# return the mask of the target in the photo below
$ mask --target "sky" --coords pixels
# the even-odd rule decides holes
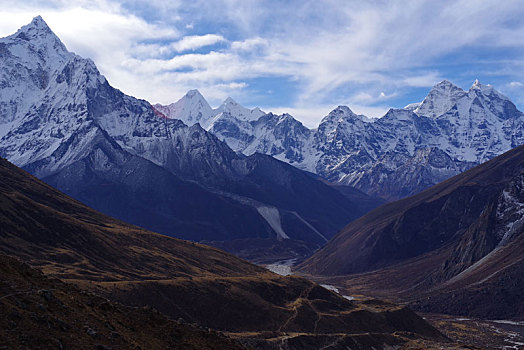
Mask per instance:
[[[0,37],[11,34],[39,14],[70,50],[82,56],[91,58],[113,86],[130,95],[156,103],[168,104],[176,101],[191,89],[198,89],[214,108],[229,96],[246,107],[261,107],[265,112],[289,113],[309,127],[316,127],[322,118],[338,105],[348,105],[354,112],[380,118],[389,108],[401,108],[410,103],[422,101],[433,85],[446,79],[467,90],[477,78],[484,84],[490,84],[510,98],[520,110],[524,110],[524,7],[522,1],[511,0],[397,1],[370,0],[366,1],[324,1],[176,0],[170,1],[108,0],[73,1],[57,0],[0,0]]]

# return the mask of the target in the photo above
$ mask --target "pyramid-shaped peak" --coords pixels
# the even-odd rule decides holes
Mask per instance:
[[[445,79],[443,80],[437,84],[436,85],[436,86],[443,85],[441,86],[450,85],[455,85],[448,80]]]
[[[41,64],[48,66],[55,66],[59,65],[74,54],[70,53],[60,39],[53,32],[41,16],[33,17],[31,22],[23,26],[15,33],[4,38],[0,38],[1,42],[11,45],[15,45],[20,49],[11,52],[16,52],[16,55],[22,55],[24,60],[28,60],[31,56],[33,61],[37,60]],[[39,50],[34,50],[35,46]]]
[[[462,90],[461,88],[451,82],[447,80],[443,80],[434,86],[433,89],[456,90]]]
[[[420,105],[412,110],[416,115],[435,118],[443,114],[453,107],[457,101],[467,95],[467,94],[464,90],[447,80],[444,80],[434,86]]]
[[[350,116],[356,115],[348,106],[340,105],[339,105],[331,112],[330,113],[330,114],[334,114],[341,115],[339,114],[346,115],[352,115]]]
[[[188,106],[200,106],[197,108],[203,108],[207,110],[211,110],[211,108],[206,100],[199,90],[195,89],[191,89],[178,101],[173,104],[174,105],[178,105],[179,107],[186,106],[191,109],[192,108]]]
[[[208,112],[211,111],[211,107],[209,105],[207,101],[200,92],[196,89],[192,89],[187,92],[181,99],[173,104],[178,109],[186,109],[186,112],[191,114],[197,110],[202,108]],[[175,118],[185,120],[179,116]]]
[[[233,98],[229,97],[223,102],[224,105],[229,104],[234,105],[238,105],[238,104]]]
[[[326,116],[321,120],[321,124],[325,122],[328,122],[339,121],[343,119],[346,119],[346,117],[353,117],[358,116],[347,106],[339,105],[334,109]]]
[[[34,17],[30,24],[35,27],[38,27],[50,29],[49,28],[47,24],[44,20],[39,14],[38,16]]]
[[[185,96],[189,98],[195,98],[195,97],[200,99],[204,99],[203,95],[199,92],[200,91],[196,89],[192,89],[188,91]]]
[[[40,37],[49,35],[56,36],[41,16],[35,16],[30,23],[20,28],[16,34],[18,36],[24,36],[28,39],[36,37]]]
[[[243,107],[236,102],[233,98],[229,97],[223,101],[223,102],[217,109],[218,111],[223,112],[228,112],[236,114],[239,114],[236,112],[240,112],[240,114],[242,114],[247,113],[248,109]]]

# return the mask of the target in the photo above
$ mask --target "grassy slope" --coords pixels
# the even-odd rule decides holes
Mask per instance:
[[[103,215],[62,194],[4,160],[0,160],[0,244],[0,252],[19,257],[42,270],[47,275],[56,277],[130,305],[151,305],[175,320],[179,318],[221,330],[245,334],[254,332],[265,338],[264,332],[274,332],[278,335],[294,332],[314,338],[321,334],[344,334],[377,333],[377,341],[398,344],[408,342],[404,334],[416,332],[417,336],[445,341],[442,335],[407,308],[385,303],[380,309],[367,305],[351,302],[302,278],[278,276],[238,258],[213,248],[163,236],[128,225]]]

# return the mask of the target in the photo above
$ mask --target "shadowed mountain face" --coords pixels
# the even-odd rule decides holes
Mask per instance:
[[[201,240],[205,239],[226,240],[246,236],[246,231],[255,237],[266,237],[272,234],[271,228],[255,209],[244,205],[234,200],[209,191],[192,182],[182,180],[178,176],[151,162],[122,150],[103,130],[93,127],[92,137],[87,141],[84,133],[77,133],[59,147],[55,153],[73,153],[79,144],[89,143],[89,149],[85,151],[82,158],[43,178],[44,181],[83,202],[105,213],[131,223],[152,229],[156,231],[186,239]],[[33,173],[38,173],[41,166],[45,161],[30,163],[25,169]]]
[[[55,275],[65,278],[90,278],[108,281],[136,277],[139,273],[143,278],[188,276],[197,274],[201,271],[217,275],[223,274],[240,276],[264,272],[264,270],[216,249],[152,233],[124,223],[99,213],[72,199],[2,159],[0,163],[0,192],[1,196],[2,252],[18,256],[34,265],[51,267],[55,264],[63,264],[62,268],[54,270]],[[168,266],[177,267],[171,271]]]
[[[288,239],[287,245],[307,247],[306,255],[323,244],[346,224],[380,203],[369,197],[362,200],[348,197],[297,169],[270,157],[255,154],[248,157],[234,152],[224,143],[198,125],[187,126],[181,120],[168,118],[147,102],[133,98],[112,87],[99,72],[93,62],[69,52],[41,18],[37,17],[13,35],[0,39],[0,155],[66,193],[100,211],[137,225],[179,238],[221,242],[241,239],[245,244],[241,251],[260,249],[254,243],[261,239],[277,242]],[[223,110],[236,109],[232,101]]]
[[[214,248],[152,233],[123,223],[99,213],[68,197],[4,160],[0,160],[0,253],[16,256],[39,268],[47,275],[61,279],[132,306],[153,306],[169,317],[228,332],[235,338],[259,348],[282,344],[291,335],[296,349],[327,345],[337,340],[365,348],[371,346],[378,348],[409,343],[414,340],[431,343],[447,341],[438,332],[407,308],[377,301],[353,302],[300,277],[282,277]],[[56,317],[54,306],[50,306],[46,317]],[[97,324],[114,316],[106,314],[103,319],[92,320]],[[372,334],[363,337],[362,333]]]
[[[411,300],[418,300],[416,304],[420,309],[490,317],[513,317],[522,318],[524,300],[520,292],[523,280],[521,272],[524,265],[524,220],[524,145],[464,173],[454,177],[415,196],[379,207],[346,227],[322,249],[300,266],[301,270],[320,275],[354,275],[345,279],[349,283],[380,294],[396,293]],[[358,276],[353,274],[367,272]]]

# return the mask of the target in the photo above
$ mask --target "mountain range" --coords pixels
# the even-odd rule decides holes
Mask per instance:
[[[353,113],[348,106],[339,106],[322,119],[317,129],[309,129],[289,114],[277,115],[271,113],[265,114],[258,109],[249,110],[228,99],[217,109],[213,110],[198,91],[190,91],[176,103],[166,106],[154,106],[171,118],[180,118],[189,125],[197,123],[226,143],[234,150],[249,155],[257,152],[267,154],[307,171],[315,173],[334,183],[350,185],[368,194],[392,200],[415,194],[448,178],[486,161],[524,142],[524,116],[509,99],[490,86],[476,81],[467,92],[447,81],[442,81],[433,88],[422,102],[411,104],[403,109],[390,109],[382,118],[374,119]]]
[[[315,275],[345,276],[342,283],[375,295],[399,296],[402,300],[408,300],[420,310],[443,313],[473,316],[493,319],[524,318],[524,300],[522,296],[524,259],[524,146],[519,146],[491,160],[443,182],[417,195],[381,206],[346,226],[323,248],[298,267],[302,270]]]
[[[217,243],[234,241],[242,243],[233,245],[247,257],[256,258],[250,255],[251,240],[265,240],[266,246],[276,246],[284,240],[288,248],[285,258],[308,255],[324,243],[348,222],[360,216],[381,202],[352,189],[340,190],[288,164],[258,153],[248,156],[237,153],[198,124],[187,126],[183,121],[197,120],[204,123],[203,114],[209,107],[199,102],[179,104],[181,120],[169,118],[147,102],[128,96],[111,86],[99,72],[93,62],[68,51],[40,16],[14,34],[0,40],[0,155],[68,194],[105,213],[152,230],[181,238]],[[262,113],[258,110],[248,111],[229,100],[219,109],[224,115],[234,110],[237,116],[255,117]],[[272,252],[261,252],[260,259],[272,258]]]
[[[290,115],[277,115],[243,107],[230,98],[213,110],[197,90],[190,90],[179,102],[166,106],[156,105],[128,96],[111,86],[91,61],[69,52],[40,16],[13,35],[0,40],[0,88],[0,155],[81,201],[112,216],[172,236],[211,243],[256,261],[308,256],[345,225],[383,202],[377,196],[389,200],[416,193],[522,143],[523,114],[505,97],[491,87],[476,82],[467,93],[446,81],[435,86],[423,102],[400,109],[392,109],[383,117],[375,120],[354,113],[347,107],[339,106],[323,119],[317,129],[308,129]],[[322,179],[337,183],[334,187]]]

